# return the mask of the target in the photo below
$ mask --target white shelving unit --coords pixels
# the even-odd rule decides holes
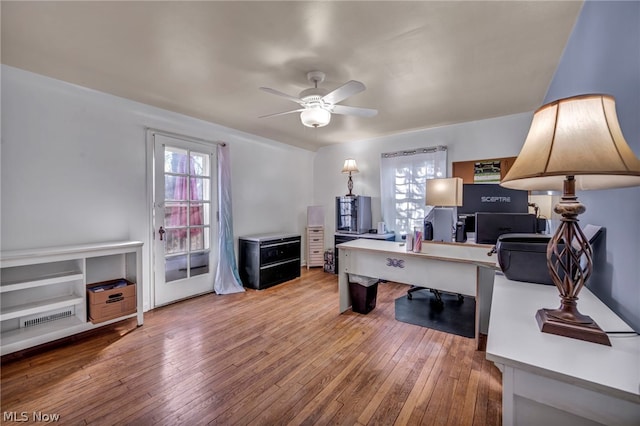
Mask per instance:
[[[141,241],[119,241],[102,243],[0,252],[0,318],[1,330],[0,355],[8,354],[126,319],[136,317],[139,326],[143,324]],[[136,283],[136,313],[97,324],[91,323],[88,318],[86,288],[89,284],[122,278]]]

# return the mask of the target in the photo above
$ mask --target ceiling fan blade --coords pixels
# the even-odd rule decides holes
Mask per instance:
[[[305,110],[306,109],[303,108],[299,109],[276,113],[260,116],[257,118],[266,118],[271,117],[288,114],[292,113],[301,112]]]
[[[365,90],[366,88],[362,82],[351,80],[326,95],[322,98],[323,102],[330,104],[335,104],[349,97]]]
[[[340,105],[333,105],[331,111],[336,114],[349,115],[364,117],[372,117],[377,115],[378,111],[374,109],[355,107]]]
[[[304,105],[304,101],[298,98],[270,88],[266,87],[260,87],[260,90],[288,99],[301,105]]]

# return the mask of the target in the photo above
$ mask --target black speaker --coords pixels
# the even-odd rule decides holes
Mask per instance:
[[[423,240],[428,241],[434,240],[433,239],[433,226],[431,222],[425,220],[424,225]]]
[[[467,238],[465,228],[465,223],[459,220],[456,224],[455,241],[458,242],[466,242]]]

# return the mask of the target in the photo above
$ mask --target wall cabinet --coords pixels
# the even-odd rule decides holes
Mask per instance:
[[[7,251],[0,252],[0,288],[1,356],[63,338],[124,319],[137,317],[138,326],[143,324],[141,242],[133,241],[103,243],[56,247],[29,250]],[[116,279],[126,279],[138,287],[135,313],[111,319],[94,325],[89,318],[87,299],[87,285]]]
[[[301,235],[287,234],[262,234],[239,238],[239,272],[242,282],[245,287],[261,290],[300,276],[301,258]]]
[[[306,234],[307,246],[306,258],[307,270],[311,267],[322,267],[324,264],[324,228],[321,226],[307,227],[307,236]]]

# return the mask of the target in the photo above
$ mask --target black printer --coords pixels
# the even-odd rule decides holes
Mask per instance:
[[[514,233],[500,235],[494,248],[497,253],[498,262],[505,276],[510,280],[543,284],[554,285],[547,266],[546,252],[548,243],[552,236],[539,234]],[[588,239],[592,247],[594,263],[600,252],[600,240],[603,240],[604,228],[598,226],[588,225],[583,231]]]

